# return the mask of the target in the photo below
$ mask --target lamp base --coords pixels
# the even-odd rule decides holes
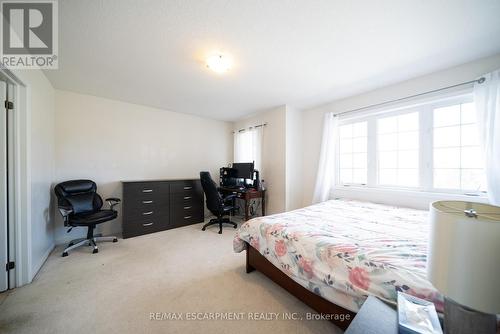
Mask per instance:
[[[472,333],[477,334],[497,334],[497,316],[493,314],[489,314],[474,310],[460,304],[450,299],[445,297],[444,322],[444,332],[447,334],[468,334]]]

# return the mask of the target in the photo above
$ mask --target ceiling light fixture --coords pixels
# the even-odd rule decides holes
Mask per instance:
[[[226,72],[231,68],[232,64],[231,59],[227,56],[220,54],[215,54],[210,56],[206,59],[206,61],[207,67],[213,71],[219,74],[222,74]]]

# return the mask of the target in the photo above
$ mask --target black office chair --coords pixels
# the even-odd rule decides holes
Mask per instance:
[[[206,196],[206,200],[207,208],[218,218],[211,219],[208,223],[203,226],[202,230],[205,231],[207,227],[215,224],[219,224],[219,234],[222,234],[222,224],[225,223],[233,225],[234,228],[237,228],[237,224],[233,222],[228,218],[223,218],[224,215],[228,215],[235,209],[234,202],[236,195],[233,194],[225,197],[219,192],[216,183],[212,179],[209,172],[203,171],[205,172],[200,172],[200,176],[201,182],[204,192]]]
[[[110,198],[106,199],[110,206],[109,210],[101,210],[103,203],[102,199],[96,192],[97,188],[96,184],[90,180],[73,180],[60,183],[56,185],[54,190],[58,200],[58,208],[64,220],[64,226],[69,227],[68,233],[75,227],[88,227],[87,238],[81,238],[72,240],[62,253],[63,257],[68,256],[68,251],[84,245],[93,246],[93,253],[98,253],[97,241],[107,241],[118,242],[117,238],[113,236],[105,237],[93,234],[96,225],[113,220],[117,218],[117,212],[114,208],[121,200],[117,198]]]

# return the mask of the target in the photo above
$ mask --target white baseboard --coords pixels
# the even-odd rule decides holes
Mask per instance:
[[[41,268],[48,258],[50,254],[54,249],[55,248],[55,244],[53,243],[47,250],[43,255],[40,260],[36,265],[32,267],[31,272],[31,277],[29,278],[29,282],[30,284],[40,270]]]

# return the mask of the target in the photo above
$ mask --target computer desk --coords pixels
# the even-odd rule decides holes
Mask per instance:
[[[231,193],[236,195],[237,198],[244,200],[245,206],[245,221],[249,219],[249,204],[252,199],[261,199],[261,204],[262,216],[265,216],[265,194],[266,190],[257,190],[253,188],[249,188],[243,189],[227,187],[220,187],[219,190],[224,193],[227,194]]]

